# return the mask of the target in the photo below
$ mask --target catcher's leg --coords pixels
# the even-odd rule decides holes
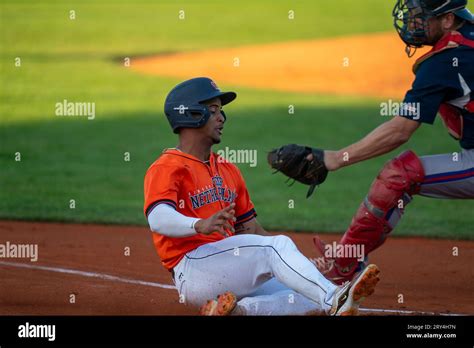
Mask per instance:
[[[420,159],[412,151],[406,151],[386,164],[372,184],[368,194],[354,216],[350,225],[339,244],[343,246],[348,245],[363,245],[365,256],[383,243],[386,237],[392,230],[398,221],[403,211],[404,206],[411,200],[411,196],[419,192],[420,186],[424,178],[424,170]],[[356,255],[343,255],[347,257],[338,257],[332,260],[331,269],[328,274],[329,278],[338,283],[350,280],[357,271],[358,261]]]
[[[464,199],[474,199],[474,149],[464,150],[459,153],[425,156],[420,158],[426,171],[426,176],[421,186],[420,195],[428,197],[437,198]]]
[[[392,161],[387,164],[374,182],[366,199],[359,209],[346,233],[340,243],[345,244],[364,244],[366,254],[379,247],[384,242],[387,235],[395,228],[403,214],[404,208],[412,200],[411,195],[416,193],[423,196],[435,198],[474,199],[474,150],[464,150],[460,153],[424,156],[417,160],[416,155],[411,152],[406,152],[393,161],[400,160],[404,170],[393,171]],[[328,262],[320,261],[318,266],[323,271],[327,271],[327,276],[339,283],[351,279],[358,266],[353,258],[339,258]],[[388,190],[380,190],[380,181],[389,183],[402,178],[408,183],[406,191],[402,192],[394,189]],[[314,239],[318,248],[323,254],[324,246],[319,240]],[[377,198],[384,194],[383,201]],[[390,196],[396,199],[390,200]]]
[[[466,199],[474,199],[474,149],[470,150],[464,150],[460,153],[455,153],[425,156],[419,157],[424,169],[425,175],[419,191],[417,195],[433,198]],[[389,212],[388,217],[388,223],[392,231],[395,228],[402,216],[406,205],[411,202],[412,197],[406,193],[402,198],[403,202]]]

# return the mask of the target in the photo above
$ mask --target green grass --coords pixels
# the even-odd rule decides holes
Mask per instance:
[[[391,30],[391,1],[364,0],[355,4],[354,0],[339,0],[336,5],[329,1],[266,1],[243,0],[233,3],[215,0],[181,1],[131,1],[127,0],[99,1],[92,0],[60,2],[56,1],[14,1],[2,1],[3,40],[7,51],[14,54],[36,54],[41,57],[57,54],[72,54],[76,56],[86,53],[99,57],[131,55],[184,50],[195,50],[216,46],[234,46],[243,44],[344,35],[387,30]],[[69,20],[69,10],[75,10],[76,20]],[[287,19],[289,10],[294,11],[294,20]],[[185,15],[184,21],[178,18],[182,9]]]
[[[2,151],[2,191],[0,203],[0,217],[36,220],[54,220],[145,224],[142,212],[142,194],[143,176],[148,166],[160,154],[162,149],[176,144],[176,138],[169,131],[167,121],[153,113],[145,112],[140,115],[124,113],[91,121],[83,119],[66,119],[11,125],[1,135],[7,145]],[[324,147],[341,146],[347,141],[356,140],[357,134],[368,131],[380,121],[372,116],[377,113],[377,106],[352,108],[350,114],[344,107],[303,107],[293,116],[289,116],[284,105],[274,107],[243,109],[230,113],[223,143],[216,148],[258,149],[258,165],[254,168],[247,165],[239,165],[247,181],[248,187],[262,223],[270,230],[339,231],[344,229],[383,162],[389,159],[389,155],[331,174],[327,182],[318,189],[314,197],[305,200],[306,186],[296,184],[290,188],[285,186],[283,175],[272,175],[265,161],[265,152],[273,146],[288,142],[317,143]],[[472,201],[457,201],[435,200],[418,197],[407,209],[407,213],[397,232],[400,236],[413,234],[457,238],[469,238],[474,219],[470,212],[474,206]],[[431,128],[423,127],[409,145],[422,154],[456,151],[457,146],[447,138],[441,124]],[[338,137],[333,136],[331,118],[339,120]],[[13,162],[13,154],[18,151],[22,153],[22,162]],[[69,199],[76,200],[76,209],[69,209]],[[124,152],[131,153],[131,162],[124,161]],[[289,199],[295,201],[295,209],[288,209]],[[437,137],[436,145],[432,140]],[[296,121],[288,118],[297,117]]]
[[[159,2],[92,1],[60,3],[48,2],[1,2],[0,177],[0,218],[134,224],[146,224],[142,213],[144,172],[164,148],[174,146],[177,141],[161,111],[164,97],[177,80],[137,74],[119,64],[120,59],[144,54],[240,45],[254,43],[323,37],[391,30],[391,1],[369,0],[358,1],[344,0],[336,3],[325,1],[281,1],[239,2],[239,6],[217,1]],[[335,149],[355,140],[385,120],[379,116],[379,102],[371,99],[283,93],[248,89],[237,86],[224,86],[238,91],[238,100],[226,108],[229,118],[222,144],[217,148],[258,149],[258,165],[255,169],[240,164],[261,221],[266,228],[278,230],[343,231],[381,166],[396,153],[353,166],[332,174],[311,199],[305,200],[306,186],[295,184],[292,188],[285,187],[283,175],[273,175],[265,162],[265,154],[270,148],[289,142],[305,143]],[[472,239],[473,201],[434,200],[418,197],[407,209],[407,213],[396,234]],[[458,151],[457,146],[438,122],[434,127],[423,126],[408,145],[421,155]],[[96,102],[96,119],[54,117],[55,103],[63,100]],[[180,9],[186,10],[186,21],[180,21],[177,14]],[[289,104],[296,105],[296,113],[291,116],[286,112]],[[70,9],[76,10],[77,20],[69,21],[68,15]],[[295,20],[290,22],[287,18],[289,9],[295,10]],[[14,67],[14,57],[22,58],[22,68]],[[21,152],[22,162],[14,162],[15,152]],[[131,152],[131,162],[124,162],[124,152]],[[76,209],[69,209],[70,198],[76,200]],[[295,209],[288,209],[289,199],[295,200]]]

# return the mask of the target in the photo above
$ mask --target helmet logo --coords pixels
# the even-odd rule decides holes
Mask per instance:
[[[184,114],[186,109],[187,110],[190,108],[183,106],[185,105],[181,105],[178,107],[174,107],[173,110],[178,110],[179,112],[179,114]]]
[[[213,88],[214,88],[219,91],[220,91],[219,87],[217,86],[215,82],[211,80],[210,82]]]

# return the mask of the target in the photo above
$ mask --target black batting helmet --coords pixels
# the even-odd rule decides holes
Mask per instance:
[[[180,128],[199,128],[205,125],[210,117],[210,113],[206,105],[202,103],[216,98],[220,98],[222,105],[226,105],[236,98],[236,93],[232,92],[222,92],[218,87],[214,81],[206,77],[198,77],[183,82],[174,87],[169,93],[165,101],[164,107],[164,111],[172,128],[174,133],[178,133]],[[221,111],[224,117],[226,117],[223,111]]]

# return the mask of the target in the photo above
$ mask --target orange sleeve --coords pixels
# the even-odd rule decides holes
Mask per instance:
[[[156,205],[164,203],[168,204],[176,209],[178,200],[178,195],[180,179],[181,176],[179,172],[179,168],[163,165],[154,165],[149,168],[145,176],[144,183],[144,211],[145,217]]]
[[[250,220],[257,216],[254,206],[253,202],[251,200],[246,186],[245,181],[239,169],[235,167],[236,172],[238,176],[239,183],[237,193],[237,197],[235,201],[236,204],[235,211],[236,220],[235,225],[241,224]]]

